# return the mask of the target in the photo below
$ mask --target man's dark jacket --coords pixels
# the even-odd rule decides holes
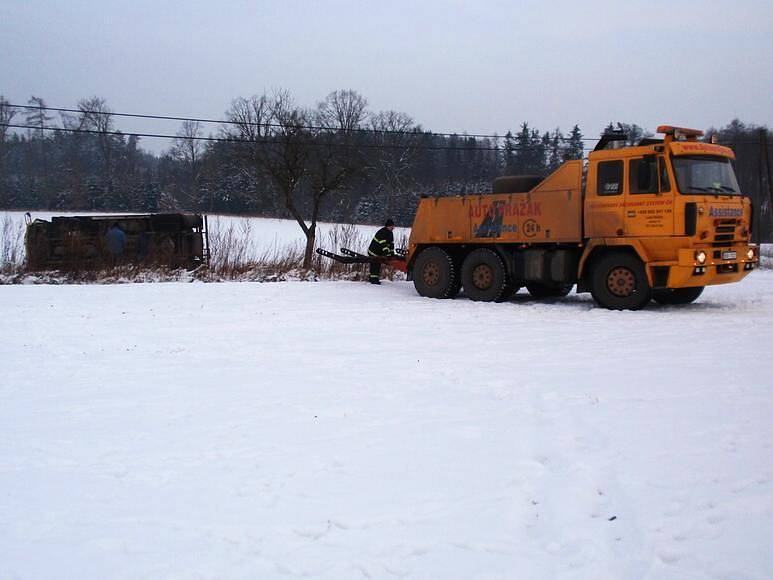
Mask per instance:
[[[370,255],[379,256],[390,256],[394,255],[394,239],[393,232],[386,227],[383,227],[378,230],[370,244],[368,251]]]

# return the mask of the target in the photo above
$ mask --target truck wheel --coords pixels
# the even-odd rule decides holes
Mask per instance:
[[[535,175],[514,175],[509,176],[502,176],[495,179],[492,183],[492,190],[493,194],[510,193],[528,192],[545,179],[544,177]]]
[[[533,282],[526,284],[526,287],[532,297],[539,299],[552,298],[561,298],[567,296],[571,291],[574,285],[573,284],[547,283]]]
[[[417,291],[421,296],[441,299],[451,297],[456,284],[457,274],[452,258],[446,251],[439,247],[434,246],[422,250],[415,260],[413,267],[413,273],[414,285]]]
[[[461,277],[465,295],[473,301],[496,301],[501,299],[505,291],[507,284],[506,268],[502,259],[495,251],[485,248],[480,248],[472,251],[465,259],[462,266]]]
[[[612,252],[602,256],[592,265],[590,285],[593,298],[599,305],[612,310],[636,310],[641,308],[649,302],[651,295],[651,289],[647,279],[644,265],[638,257],[625,252]]]
[[[694,302],[703,292],[704,287],[701,286],[697,287],[690,287],[674,289],[663,289],[653,290],[652,297],[654,301],[664,305],[681,305]]]

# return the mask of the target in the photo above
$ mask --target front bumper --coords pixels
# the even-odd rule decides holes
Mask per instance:
[[[755,245],[747,244],[730,247],[718,248],[711,247],[703,248],[680,249],[677,262],[662,262],[649,264],[654,269],[668,267],[668,273],[666,287],[675,288],[715,285],[736,282],[741,280],[757,267],[759,263],[759,248]],[[705,252],[706,256],[705,262],[701,263],[696,259],[697,252]],[[735,252],[736,258],[732,259],[722,259],[729,252]],[[746,254],[750,248],[754,251],[754,257],[750,260]]]

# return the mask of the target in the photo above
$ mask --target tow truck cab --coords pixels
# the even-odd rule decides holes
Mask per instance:
[[[730,149],[713,143],[697,141],[703,131],[661,125],[657,131],[665,135],[665,139],[645,139],[637,146],[617,149],[602,141],[594,152],[589,154],[584,205],[584,234],[587,244],[581,263],[582,269],[594,251],[603,246],[625,246],[633,249],[644,264],[651,288],[678,288],[704,286],[738,281],[750,272],[758,260],[758,249],[749,243],[752,226],[752,207],[749,199],[741,194],[733,167],[734,152]]]

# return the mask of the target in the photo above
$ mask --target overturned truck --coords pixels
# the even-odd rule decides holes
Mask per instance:
[[[138,265],[195,268],[207,262],[209,255],[206,217],[198,214],[165,213],[161,214],[79,216],[54,217],[49,221],[27,217],[26,243],[27,269],[33,271],[57,269],[62,270],[78,269],[95,270],[121,265]]]

